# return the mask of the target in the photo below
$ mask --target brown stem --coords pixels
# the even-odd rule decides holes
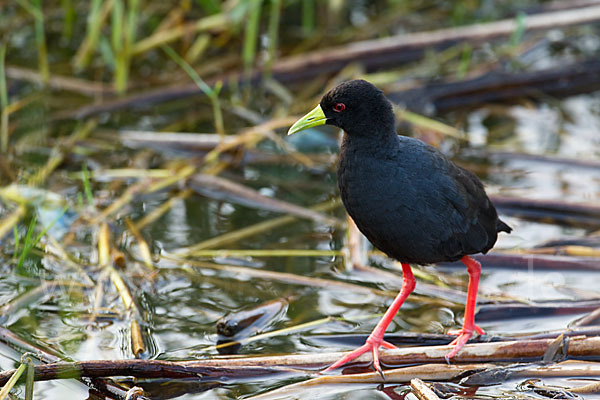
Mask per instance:
[[[292,368],[312,369],[321,369],[338,359],[343,353],[320,353],[316,354],[285,355],[242,358],[218,358],[196,361],[128,360],[98,360],[67,363],[54,363],[35,367],[35,380],[44,380],[83,377],[131,376],[149,378],[202,378],[213,381],[221,379],[258,377],[275,373],[298,371]],[[487,363],[497,361],[512,361],[540,360],[554,339],[537,339],[505,342],[483,343],[467,345],[453,359],[453,363]],[[444,363],[446,354],[450,350],[450,346],[431,346],[427,347],[413,347],[381,351],[381,360],[384,364],[396,366],[411,364],[430,363]],[[567,351],[568,358],[579,359],[600,358],[600,337],[583,337],[579,336],[570,338]],[[0,385],[4,384],[15,370],[0,372]],[[371,362],[370,355],[366,354],[357,359],[356,363],[367,364]]]
[[[54,365],[65,359],[60,354],[51,350],[39,347],[25,341],[12,332],[8,329],[0,326],[0,341],[22,353],[31,353],[42,362]],[[127,399],[127,391],[118,385],[104,379],[98,378],[91,379],[82,377],[81,381],[89,387],[100,392],[110,399]],[[3,382],[0,386],[4,385]]]

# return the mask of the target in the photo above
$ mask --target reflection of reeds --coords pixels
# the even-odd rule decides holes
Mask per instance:
[[[1,112],[0,119],[0,153],[6,153],[8,146],[8,117],[9,115],[7,111],[8,103],[8,96],[6,82],[5,60],[7,44],[3,41],[0,41],[0,106]]]
[[[49,75],[48,58],[44,25],[44,14],[41,0],[31,0],[31,4],[29,0],[16,0],[34,19],[35,38],[37,49],[38,67],[42,82],[46,84],[49,79]]]
[[[98,234],[98,262],[110,279],[119,295],[126,311],[130,318],[130,340],[132,352],[136,357],[145,351],[145,347],[142,333],[140,325],[137,320],[141,314],[128,287],[120,273],[112,264],[110,255],[111,251],[110,246],[110,233],[108,224],[102,222]]]
[[[264,233],[296,221],[298,218],[291,215],[288,215],[268,220],[246,227],[220,235],[188,247],[179,250],[178,254],[184,255],[207,249],[215,248],[234,243],[246,238]],[[341,206],[341,201],[329,201],[312,207],[311,210],[319,212],[324,212],[335,208]]]

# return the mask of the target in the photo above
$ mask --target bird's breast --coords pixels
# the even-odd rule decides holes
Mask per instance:
[[[359,224],[363,221],[370,224],[376,224],[383,221],[390,212],[398,212],[398,207],[402,205],[402,187],[406,186],[407,176],[401,165],[391,159],[375,154],[368,154],[358,151],[345,151],[340,156],[337,173],[339,190],[342,200],[350,216]]]

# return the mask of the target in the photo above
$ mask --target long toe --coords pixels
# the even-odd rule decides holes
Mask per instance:
[[[355,359],[372,349],[372,345],[369,343],[365,343],[364,345],[345,355],[339,360],[321,372],[328,372],[333,370]]]
[[[371,352],[373,356],[373,366],[383,377],[383,373],[380,365],[379,358],[379,347],[381,346],[392,349],[397,347],[392,344],[381,339],[377,339],[370,337],[365,344],[353,351],[347,354],[339,360],[321,372],[328,372],[333,370],[357,358],[363,354],[369,352]]]
[[[468,341],[473,335],[473,330],[468,330],[462,329],[456,333],[459,335],[448,345],[455,347],[444,357],[448,360],[456,355]],[[453,334],[450,331],[449,334]]]

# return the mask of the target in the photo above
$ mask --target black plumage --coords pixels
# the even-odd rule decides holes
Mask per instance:
[[[356,80],[344,83],[329,91],[322,99],[319,105],[290,128],[289,134],[318,125],[329,124],[342,128],[345,132],[337,169],[338,185],[345,208],[363,234],[379,249],[402,264],[403,284],[399,293],[367,339],[364,345],[346,355],[325,371],[333,370],[369,351],[373,353],[373,365],[382,374],[379,359],[379,347],[394,348],[383,339],[385,331],[409,294],[414,290],[416,282],[409,263],[424,264],[460,260],[466,265],[470,277],[462,329],[448,332],[458,337],[449,344],[453,347],[446,356],[448,360],[457,355],[474,333],[485,334],[475,323],[474,318],[481,265],[468,255],[487,252],[494,246],[499,231],[510,232],[511,228],[500,220],[479,179],[469,171],[455,164],[433,147],[419,140],[396,135],[393,108],[381,91],[366,81]]]
[[[494,246],[499,231],[510,232],[511,228],[499,219],[495,208],[487,196],[479,179],[469,171],[455,164],[433,147],[417,139],[396,135],[392,107],[381,91],[366,81],[346,82],[325,95],[320,104],[329,124],[341,127],[345,132],[337,169],[338,185],[345,208],[360,230],[373,245],[391,257],[402,262],[422,264],[459,260],[465,255],[486,252]],[[333,111],[338,102],[346,105],[343,113]]]

